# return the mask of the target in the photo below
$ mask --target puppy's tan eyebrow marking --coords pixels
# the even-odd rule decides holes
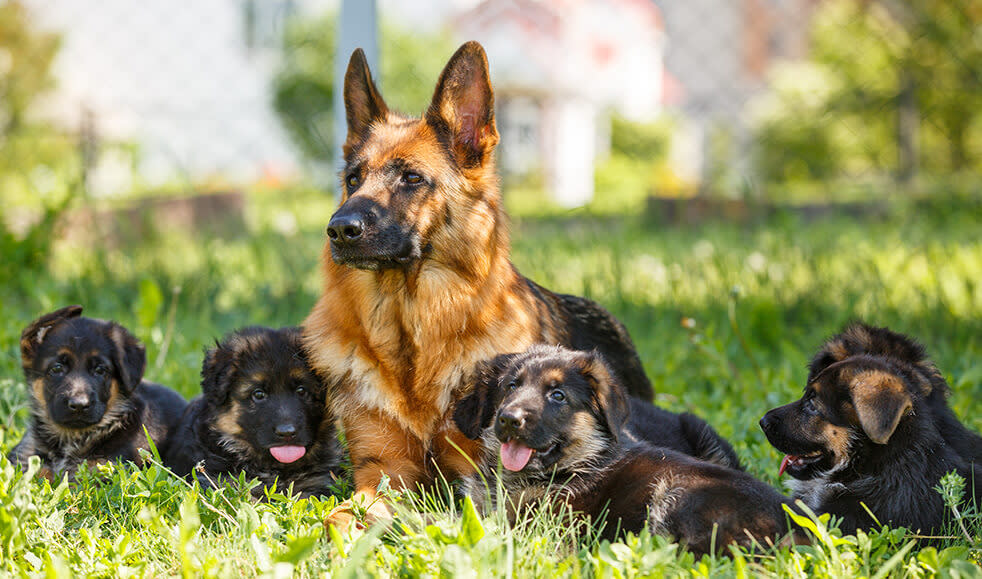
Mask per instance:
[[[540,381],[545,384],[560,384],[564,382],[566,377],[565,372],[560,368],[549,368],[541,374]]]

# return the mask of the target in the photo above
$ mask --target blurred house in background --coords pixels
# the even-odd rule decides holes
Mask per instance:
[[[211,181],[242,183],[267,178],[279,179],[296,176],[299,168],[296,153],[271,108],[270,81],[276,69],[284,24],[296,8],[290,0],[205,0],[177,4],[164,0],[100,0],[94,3],[72,0],[32,0],[25,2],[40,27],[61,33],[64,42],[54,68],[59,86],[44,108],[45,113],[99,143],[100,155],[89,175],[89,191],[95,194],[114,194],[142,185],[187,184]],[[132,143],[136,147],[113,147],[113,143]],[[136,172],[144,183],[131,183]]]
[[[663,99],[665,30],[659,9],[650,0],[487,0],[455,17],[452,32],[461,40],[476,39],[486,47],[495,85],[498,128],[501,136],[499,161],[505,176],[524,176],[540,171],[556,200],[567,206],[579,206],[593,198],[594,162],[609,149],[611,111],[637,121],[651,120],[661,112]]]

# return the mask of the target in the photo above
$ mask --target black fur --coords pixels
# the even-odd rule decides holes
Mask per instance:
[[[253,490],[256,497],[263,496],[263,485],[270,486],[275,482],[281,491],[293,483],[295,492],[303,496],[328,494],[338,474],[342,451],[338,442],[333,418],[325,407],[325,386],[310,369],[302,348],[299,328],[272,329],[253,327],[230,334],[206,354],[202,369],[202,395],[192,401],[181,421],[178,432],[179,438],[165,457],[166,464],[179,475],[197,474],[203,485],[217,484],[241,472],[264,483]],[[293,462],[279,462],[270,449],[279,446],[303,447],[306,454]],[[204,468],[195,470],[200,462]]]
[[[150,450],[144,427],[160,452],[166,451],[172,438],[172,431],[187,403],[179,394],[165,387],[142,380],[146,359],[144,346],[122,326],[114,322],[81,317],[82,306],[69,306],[43,316],[24,329],[21,338],[22,367],[32,395],[32,421],[23,438],[10,453],[10,460],[24,465],[32,454],[39,456],[47,476],[73,475],[80,464],[122,460],[142,464],[140,450]]]
[[[950,389],[938,370],[927,357],[923,347],[912,339],[884,328],[853,324],[827,342],[812,361],[804,398],[766,413],[760,424],[774,447],[806,463],[787,470],[795,480],[796,495],[818,512],[828,512],[842,519],[842,530],[849,532],[877,525],[860,503],[865,504],[880,523],[901,526],[925,533],[943,531],[950,515],[935,487],[943,475],[954,470],[968,481],[968,500],[982,499],[982,438],[961,425],[945,402]],[[827,432],[832,427],[848,432],[849,445],[837,455],[819,431]],[[871,423],[869,416],[885,418]]]

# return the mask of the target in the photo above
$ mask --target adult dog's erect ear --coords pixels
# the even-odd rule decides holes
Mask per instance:
[[[860,425],[869,438],[876,444],[886,444],[895,431],[901,419],[913,409],[913,401],[899,376],[880,370],[858,372],[850,378],[849,383],[854,406]]]
[[[346,140],[343,146],[343,156],[348,159],[352,151],[366,136],[372,123],[384,120],[388,114],[388,108],[374,84],[364,52],[359,48],[352,53],[344,80],[344,100],[348,130]]]
[[[494,119],[494,98],[490,80],[487,58],[484,50],[479,43],[473,41],[463,44],[449,61],[439,78],[432,101],[424,117],[430,125],[449,136],[455,159],[462,168],[472,168],[481,166],[487,161],[499,138]]]
[[[115,347],[113,357],[121,387],[128,393],[132,393],[142,380],[146,365],[146,354],[144,345],[124,327],[113,322],[109,322],[109,335]]]
[[[617,443],[629,417],[629,403],[625,390],[610,371],[599,352],[582,352],[579,358],[579,370],[591,387],[592,399],[598,415],[605,423],[613,439]]]
[[[501,377],[517,354],[502,354],[491,360],[481,363],[478,367],[473,380],[474,384],[471,392],[456,403],[453,415],[453,419],[459,430],[470,439],[479,439],[483,430],[491,425],[498,408],[504,396],[504,390],[501,384]]]
[[[80,316],[83,309],[81,305],[71,305],[43,315],[34,321],[23,330],[20,341],[22,364],[25,370],[32,365],[38,348],[50,330],[63,322]]]

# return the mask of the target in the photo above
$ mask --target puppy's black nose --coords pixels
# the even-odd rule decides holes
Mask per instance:
[[[278,438],[286,440],[292,439],[296,434],[297,430],[295,425],[291,423],[277,424],[274,429],[274,433]]]
[[[769,432],[774,426],[776,422],[776,418],[771,412],[766,413],[759,422],[761,429],[765,432]]]
[[[346,214],[337,214],[331,219],[327,228],[327,234],[332,242],[339,245],[343,245],[357,241],[362,236],[363,230],[363,224],[362,220],[359,216],[350,213]]]
[[[499,430],[513,432],[519,430],[525,423],[525,411],[515,408],[504,408],[498,414],[497,421]]]
[[[88,410],[92,404],[91,399],[87,396],[78,396],[68,399],[67,404],[68,408],[73,412],[80,412]]]

